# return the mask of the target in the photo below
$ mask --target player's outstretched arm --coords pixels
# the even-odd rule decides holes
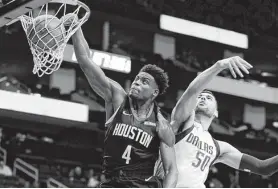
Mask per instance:
[[[163,188],[175,188],[177,183],[178,177],[178,169],[177,169],[175,153],[174,147],[170,147],[166,144],[163,142],[161,142],[160,145],[160,149],[161,157],[165,175],[163,182]]]
[[[106,101],[111,101],[112,99],[112,87],[110,83],[108,78],[105,75],[101,68],[93,62],[90,58],[89,47],[85,39],[81,29],[77,29],[79,30],[74,34],[72,38],[75,52],[77,60],[80,65],[81,68],[85,74],[92,88]]]
[[[176,131],[177,131],[181,123],[188,120],[188,119],[192,114],[193,113],[197,103],[197,97],[206,87],[209,82],[219,73],[223,70],[229,68],[233,76],[236,77],[236,72],[239,76],[243,77],[241,70],[248,74],[248,69],[252,68],[252,65],[251,65],[244,60],[239,57],[235,56],[237,57],[233,57],[217,61],[214,65],[204,71],[195,78],[190,84],[186,90],[178,101],[172,112],[171,119],[171,124],[175,132]]]
[[[256,174],[268,176],[273,174],[277,172],[278,170],[278,155],[271,158],[265,160],[261,160],[255,157],[242,153],[234,147],[226,142],[218,141],[220,149],[220,155],[217,161],[215,162],[221,162],[231,167],[244,171],[251,172]]]
[[[81,29],[77,29],[79,30],[72,36],[73,40],[74,48],[77,60],[79,63],[81,68],[85,74],[91,87],[93,88],[93,90],[105,100],[106,104],[113,105],[113,106],[114,112],[115,111],[124,99],[125,93],[124,89],[116,82],[107,77],[106,76],[100,67],[91,60],[90,57],[89,47],[85,39]]]

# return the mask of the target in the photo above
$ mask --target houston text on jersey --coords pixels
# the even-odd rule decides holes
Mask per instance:
[[[117,123],[113,131],[113,133],[112,135],[116,136],[120,136],[134,140],[137,142],[137,141],[141,144],[147,148],[150,144],[153,138],[153,136],[152,136],[146,132],[141,129],[137,127],[122,123]]]

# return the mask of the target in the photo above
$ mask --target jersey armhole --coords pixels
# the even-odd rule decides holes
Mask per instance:
[[[191,126],[191,127],[177,134],[176,134],[175,138],[176,136],[175,143],[176,144],[180,141],[186,136],[194,129],[194,125]]]
[[[220,147],[218,141],[213,138],[212,138],[216,148],[216,155],[210,166],[210,168],[213,164],[214,166],[214,164],[219,157],[220,155]]]
[[[116,110],[112,115],[105,123],[105,128],[108,128],[110,124],[111,124],[113,120],[116,116],[121,108],[121,111],[124,107],[126,103],[128,97],[126,96],[123,102],[122,103]]]

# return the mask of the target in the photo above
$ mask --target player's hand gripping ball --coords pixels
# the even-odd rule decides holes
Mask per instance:
[[[33,22],[34,23],[30,25],[27,30],[27,36],[30,41],[33,48],[39,51],[45,51],[56,50],[60,45],[64,43],[65,37],[65,28],[61,21],[57,17],[50,15],[42,15],[37,17],[36,17]]]
[[[157,127],[157,131],[160,138],[162,142],[163,142],[169,146],[169,147],[173,147],[175,143],[175,136],[173,131],[170,125],[170,124],[163,116],[159,111],[157,117],[158,118]]]
[[[67,27],[74,27],[78,25],[79,20],[77,15],[73,13],[69,13],[65,15],[60,19],[64,26]]]

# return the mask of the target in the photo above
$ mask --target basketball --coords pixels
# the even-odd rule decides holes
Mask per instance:
[[[27,36],[30,41],[33,48],[39,51],[44,51],[55,50],[64,42],[65,36],[65,30],[64,26],[61,21],[57,17],[50,15],[42,15],[35,18],[32,25],[31,24],[27,30]]]

